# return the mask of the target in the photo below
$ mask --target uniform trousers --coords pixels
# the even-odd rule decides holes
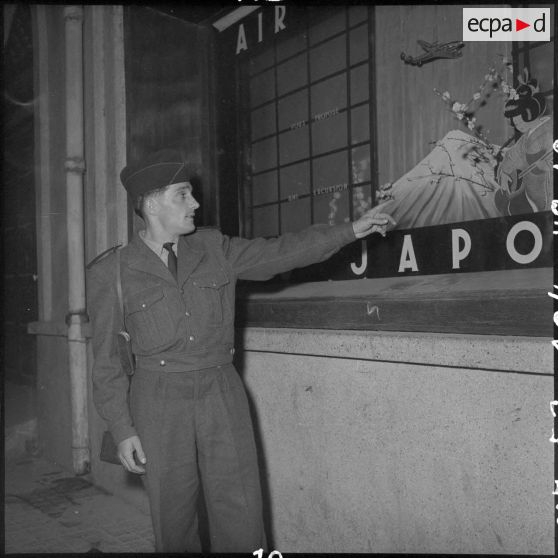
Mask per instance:
[[[142,477],[148,494],[156,542],[157,552],[201,552],[197,510],[200,480],[204,491],[209,526],[210,552],[251,552],[265,547],[259,474],[253,429],[245,389],[232,363],[207,369],[177,373],[156,372],[139,369],[133,377],[130,392],[130,406],[132,417],[147,459],[146,474]]]

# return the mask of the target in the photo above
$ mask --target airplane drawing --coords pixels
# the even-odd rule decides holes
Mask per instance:
[[[425,52],[419,56],[413,57],[401,52],[400,57],[405,63],[420,67],[426,62],[441,58],[447,58],[451,59],[461,57],[462,55],[461,49],[465,46],[465,43],[461,41],[454,41],[443,44],[439,44],[438,41],[431,43],[421,40],[417,41]]]

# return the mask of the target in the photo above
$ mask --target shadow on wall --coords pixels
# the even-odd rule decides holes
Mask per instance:
[[[272,511],[268,479],[266,455],[263,450],[263,444],[260,423],[254,403],[251,395],[247,390],[247,394],[253,426],[258,458],[262,495],[263,515],[264,527],[267,538],[267,546],[269,549],[274,548],[274,543],[272,529]],[[244,362],[244,353],[240,348],[244,346],[244,328],[235,328],[235,347],[237,347],[234,360],[234,365],[240,376],[243,380]]]

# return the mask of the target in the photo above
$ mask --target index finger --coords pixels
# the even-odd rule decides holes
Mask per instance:
[[[386,219],[391,222],[392,225],[396,225],[397,223],[393,217],[391,215],[383,213],[379,213],[375,216],[378,218],[381,218]]]

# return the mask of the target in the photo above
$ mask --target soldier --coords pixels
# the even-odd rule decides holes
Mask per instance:
[[[89,307],[93,328],[93,400],[114,438],[121,463],[129,472],[141,474],[149,497],[157,552],[200,552],[196,499],[201,479],[208,514],[211,552],[251,552],[265,546],[259,475],[253,432],[245,389],[233,365],[235,283],[237,279],[266,280],[279,273],[325,260],[345,245],[376,231],[385,236],[388,223],[396,224],[390,216],[372,210],[353,223],[336,226],[319,225],[268,240],[231,238],[215,230],[195,230],[194,215],[199,206],[192,193],[190,168],[174,150],[161,150],[139,164],[125,167],[120,177],[146,227],[119,251],[124,312],[122,316],[117,294],[116,255],[113,251],[93,265],[88,275]],[[128,396],[128,380],[119,361],[116,337],[124,325],[129,333],[137,365]]]

